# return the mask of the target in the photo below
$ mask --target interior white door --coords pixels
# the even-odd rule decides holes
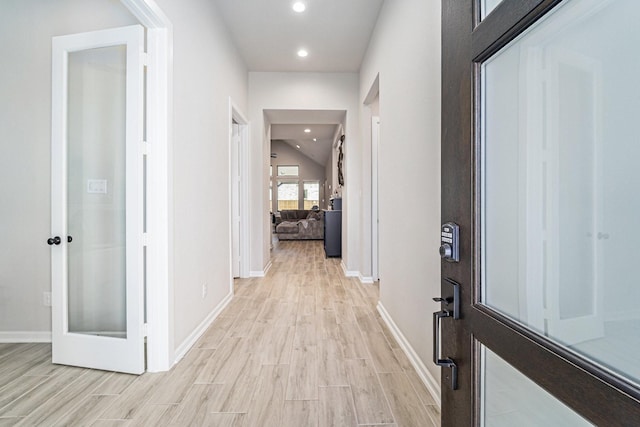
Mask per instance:
[[[144,45],[144,28],[137,25],[126,27],[52,38],[52,235],[52,344],[52,358],[54,363],[139,374],[145,370],[144,347],[144,251],[143,125],[144,67],[142,60]]]
[[[240,168],[239,166],[240,156],[239,152],[240,148],[240,125],[234,122],[232,126],[231,155],[231,175],[232,223],[232,273],[234,278],[240,277],[240,188]]]
[[[548,332],[567,345],[572,345],[604,336],[603,289],[601,240],[609,237],[602,225],[603,208],[602,193],[602,173],[601,124],[603,120],[602,103],[603,80],[601,63],[581,54],[563,49],[549,49],[545,59],[547,79],[545,87],[547,143],[549,153],[546,157],[549,171],[547,178],[546,199],[548,224],[552,235],[557,236],[554,244],[548,244],[546,270],[548,287],[546,298]]]

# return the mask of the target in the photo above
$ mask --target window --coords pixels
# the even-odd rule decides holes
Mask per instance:
[[[320,186],[318,181],[307,181],[303,183],[304,197],[304,209],[309,210],[314,206],[319,206],[319,192]]]
[[[299,209],[299,185],[297,181],[278,181],[277,187],[277,207],[278,211],[295,209]]]
[[[299,167],[298,165],[290,166],[282,166],[278,165],[277,168],[277,175],[280,177],[289,176],[293,177],[297,177],[299,174]]]

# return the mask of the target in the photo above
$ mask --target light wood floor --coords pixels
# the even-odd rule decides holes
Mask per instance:
[[[273,250],[273,265],[266,278],[237,280],[234,299],[186,356],[169,372],[134,376],[50,364],[50,344],[0,344],[0,426],[26,425],[63,426],[245,426],[250,427],[283,426],[397,426],[426,427],[439,425],[439,410],[376,311],[378,288],[343,276],[338,259],[324,259],[321,241],[281,242]]]

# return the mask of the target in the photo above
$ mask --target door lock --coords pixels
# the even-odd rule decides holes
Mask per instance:
[[[439,253],[442,259],[451,262],[459,262],[459,226],[452,222],[447,222],[441,226],[441,244],[439,249]]]

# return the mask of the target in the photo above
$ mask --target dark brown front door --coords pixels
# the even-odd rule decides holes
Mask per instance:
[[[634,53],[640,40],[640,6],[636,0],[485,0],[442,0],[442,221],[459,225],[459,261],[442,259],[442,281],[443,313],[439,317],[441,345],[434,345],[434,359],[442,363],[442,426],[501,426],[640,425],[640,299],[640,286],[636,267],[640,262],[638,222],[640,207],[637,166],[640,153],[636,123],[640,114],[640,63]],[[460,318],[453,318],[453,282],[460,284]]]

